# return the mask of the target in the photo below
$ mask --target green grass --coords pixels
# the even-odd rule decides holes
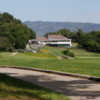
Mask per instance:
[[[18,54],[14,56],[10,56],[13,54],[9,53],[5,53],[5,52],[0,53],[0,65],[19,66],[31,67],[45,69],[61,71],[66,72],[81,74],[95,76],[100,77],[100,54],[88,52],[84,50],[80,49],[71,49],[71,51],[75,53],[76,57],[73,59],[57,59],[62,55],[62,51],[66,49],[62,48],[56,48],[50,47],[47,47],[43,48],[40,52],[35,54],[27,52],[23,53],[18,53]]]
[[[45,89],[36,85],[30,84],[32,83],[25,82],[21,80],[15,79],[6,75],[2,74],[0,74],[0,100],[69,100],[67,97],[61,94],[51,91],[47,89]]]
[[[70,50],[78,57],[100,57],[100,54],[98,53],[89,52],[85,50],[81,49],[74,48]]]

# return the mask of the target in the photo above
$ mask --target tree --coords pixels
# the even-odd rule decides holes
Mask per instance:
[[[80,28],[76,33],[76,41],[80,43],[82,41],[84,34],[84,33]]]
[[[82,37],[80,42],[79,43],[80,46],[85,49],[89,51],[98,52],[100,52],[100,32],[98,31],[99,32],[94,31],[92,32],[88,32],[90,33],[86,34]]]
[[[67,37],[70,37],[72,33],[69,29],[62,29],[60,30],[56,33],[63,35]]]
[[[56,31],[58,32],[50,32],[45,35],[46,37],[51,34],[58,34],[62,35],[66,37],[69,37],[70,38],[73,33],[74,32],[72,32],[68,29],[62,29],[60,30]]]
[[[15,18],[11,15],[7,13],[2,13],[4,14],[0,14],[0,37],[3,37],[8,40],[4,40],[10,45],[7,46],[12,46],[12,48],[17,49],[24,49],[29,39],[35,38],[35,35],[36,33],[30,29],[19,20]],[[2,41],[4,41],[3,39]]]
[[[0,50],[3,51],[11,51],[13,48],[8,38],[6,37],[0,37]]]

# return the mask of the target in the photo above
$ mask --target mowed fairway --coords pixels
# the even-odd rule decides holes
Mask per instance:
[[[72,49],[70,50],[76,54],[75,58],[71,59],[65,59],[61,57],[63,55],[62,51],[66,49],[62,48],[56,48],[50,47],[46,47],[42,49],[40,53],[36,53],[36,54],[26,52],[24,53],[18,53],[15,55],[11,54],[13,53],[5,52],[1,52],[0,55],[0,65],[19,66],[29,67],[45,69],[61,71],[66,72],[81,74],[95,76],[100,77],[100,54],[88,52],[84,50],[78,49]]]

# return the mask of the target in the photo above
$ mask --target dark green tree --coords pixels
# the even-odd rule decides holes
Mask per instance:
[[[3,42],[5,39],[6,43],[7,41],[7,44],[11,44],[7,46],[10,46],[11,49],[11,45],[14,50],[15,49],[24,49],[29,39],[31,39],[35,38],[35,35],[36,33],[30,29],[19,20],[15,18],[11,15],[7,13],[2,13],[4,14],[0,14],[0,37],[3,37],[4,39],[3,41],[2,39]],[[2,44],[0,41],[0,45],[2,45]],[[6,41],[5,38],[6,39],[7,39]]]

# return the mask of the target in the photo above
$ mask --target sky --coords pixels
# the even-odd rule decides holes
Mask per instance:
[[[84,22],[89,23],[87,22],[96,23],[100,23],[100,0],[0,0],[0,12],[8,12],[12,14],[17,18],[22,20],[23,21],[57,21],[74,22]]]

